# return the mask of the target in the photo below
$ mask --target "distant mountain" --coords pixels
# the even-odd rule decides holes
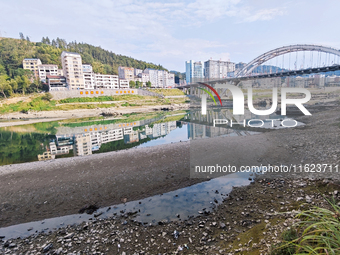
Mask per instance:
[[[72,42],[68,43],[63,39],[58,38],[51,40],[47,37],[43,37],[41,42],[30,42],[28,37],[27,39],[0,38],[0,74],[6,74],[14,79],[18,72],[21,73],[18,69],[22,68],[22,60],[25,58],[39,58],[43,64],[55,64],[61,67],[61,63],[60,56],[63,51],[78,52],[82,57],[83,63],[92,64],[94,72],[106,74],[118,74],[118,66],[126,66],[141,69],[150,68],[162,70],[166,70],[163,66],[150,63],[114,53],[110,51],[102,49],[101,47],[95,46],[85,43]]]

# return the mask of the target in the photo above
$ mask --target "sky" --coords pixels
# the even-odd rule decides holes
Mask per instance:
[[[340,48],[340,34],[337,27],[340,22],[340,0],[296,0],[292,1],[272,0],[194,0],[183,1],[173,0],[168,1],[148,0],[60,0],[56,1],[36,0],[0,0],[0,36],[4,37],[19,38],[20,31],[32,41],[38,41],[47,36],[51,39],[58,37],[70,41],[85,42],[119,54],[130,56],[137,59],[161,65],[168,69],[185,72],[185,60],[205,61],[211,58],[215,60],[229,60],[236,63],[241,62],[249,62],[261,54],[278,47],[295,44],[318,44]]]

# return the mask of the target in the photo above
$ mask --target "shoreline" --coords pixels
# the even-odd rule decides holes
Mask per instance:
[[[21,113],[17,112],[5,114],[0,115],[0,119],[7,120],[13,119],[17,120],[24,119],[33,119],[35,120],[22,121],[22,124],[17,124],[19,121],[10,121],[0,122],[0,127],[15,126],[15,125],[31,124],[41,122],[45,122],[57,120],[77,118],[94,117],[99,116],[104,113],[114,115],[120,115],[132,113],[141,113],[166,110],[170,111],[185,110],[189,109],[189,104],[174,104],[172,105],[163,105],[147,106],[137,107],[119,108],[115,107],[109,108],[85,109],[79,109],[64,111],[46,111],[25,113]]]

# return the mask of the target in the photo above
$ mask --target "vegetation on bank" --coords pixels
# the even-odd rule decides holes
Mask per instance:
[[[59,103],[69,103],[88,102],[95,102],[114,101],[133,100],[141,100],[145,99],[145,97],[138,95],[120,95],[116,96],[108,96],[90,97],[86,97],[68,98],[59,100]]]
[[[52,100],[49,93],[43,94],[36,94],[26,98],[24,99],[26,100],[8,104],[5,101],[0,108],[0,114],[4,114],[16,112],[29,113],[27,112],[34,111],[38,112],[41,111],[64,110],[87,109],[107,108],[118,107],[133,107],[145,105],[145,106],[160,105],[167,105],[184,103],[185,99],[181,98],[165,99],[151,96],[129,95],[107,96],[97,97],[91,98],[87,97],[77,98],[71,98],[59,100]],[[86,102],[93,102],[90,104],[86,104]],[[110,101],[115,102],[117,103],[110,103]],[[102,103],[107,102],[109,103]]]
[[[178,89],[167,89],[158,88],[154,89],[148,89],[149,91],[160,94],[164,96],[184,96],[185,94],[184,92]]]
[[[300,220],[296,225],[286,231],[282,235],[283,243],[273,248],[272,255],[309,254],[340,254],[340,207],[333,200],[332,202],[326,199],[331,207],[330,209],[325,208],[315,207],[300,213],[297,216]]]

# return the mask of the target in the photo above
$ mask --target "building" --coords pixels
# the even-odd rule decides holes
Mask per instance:
[[[212,79],[221,79],[226,78],[228,77],[228,73],[236,71],[235,70],[235,63],[229,62],[230,61],[214,60],[209,60],[205,62],[204,63],[204,67],[205,75],[204,73],[205,78],[209,80]]]
[[[143,73],[139,73],[138,76],[140,79],[141,77],[141,81],[144,87],[145,85],[146,87],[146,84],[149,80],[150,82],[150,75],[148,73],[142,72]]]
[[[198,81],[203,81],[204,77],[203,66],[202,62],[195,62],[192,60],[188,61],[186,61],[186,80],[187,84],[192,83],[194,83]]]
[[[97,74],[96,74],[94,76],[95,85],[95,89],[101,88],[108,89],[119,89],[120,86],[118,76],[118,75]]]
[[[175,74],[171,73],[168,73],[168,75],[167,86],[165,87],[171,88],[175,87]]]
[[[66,78],[67,84],[68,84],[70,89],[84,89],[84,81],[82,63],[82,59],[80,55],[81,54],[76,53],[63,51],[61,55],[61,59],[63,70],[63,72]]]
[[[63,70],[62,69],[58,69],[57,75],[60,76],[64,76]]]
[[[143,73],[143,70],[139,69],[134,69],[134,75],[137,76],[142,73]]]
[[[128,67],[123,67],[119,66],[118,69],[118,73],[119,79],[124,79],[129,81],[134,80],[134,68]]]
[[[129,87],[129,81],[125,79],[119,79],[119,88],[122,89],[128,89]]]
[[[46,78],[46,83],[47,83],[49,87],[49,91],[57,91],[68,90],[69,88],[67,84],[66,79],[64,76],[57,76],[47,75]]]
[[[47,75],[54,76],[58,76],[58,67],[57,65],[43,64],[38,66],[38,73],[40,81],[45,82],[46,82],[46,79]]]
[[[84,82],[84,88],[87,89],[95,89],[95,84],[96,86],[95,79],[95,74],[91,72],[83,72]]]
[[[39,76],[39,70],[38,66],[41,65],[42,65],[42,63],[40,59],[26,58],[23,61],[23,69],[30,70],[31,70],[36,78],[40,77]]]
[[[93,69],[91,65],[89,64],[82,64],[82,69],[83,73],[92,73],[93,71]]]
[[[149,81],[151,82],[151,86],[155,88],[164,88],[173,87],[174,85],[174,74],[168,72],[164,70],[157,70],[148,68],[144,70],[144,73],[148,75]]]

